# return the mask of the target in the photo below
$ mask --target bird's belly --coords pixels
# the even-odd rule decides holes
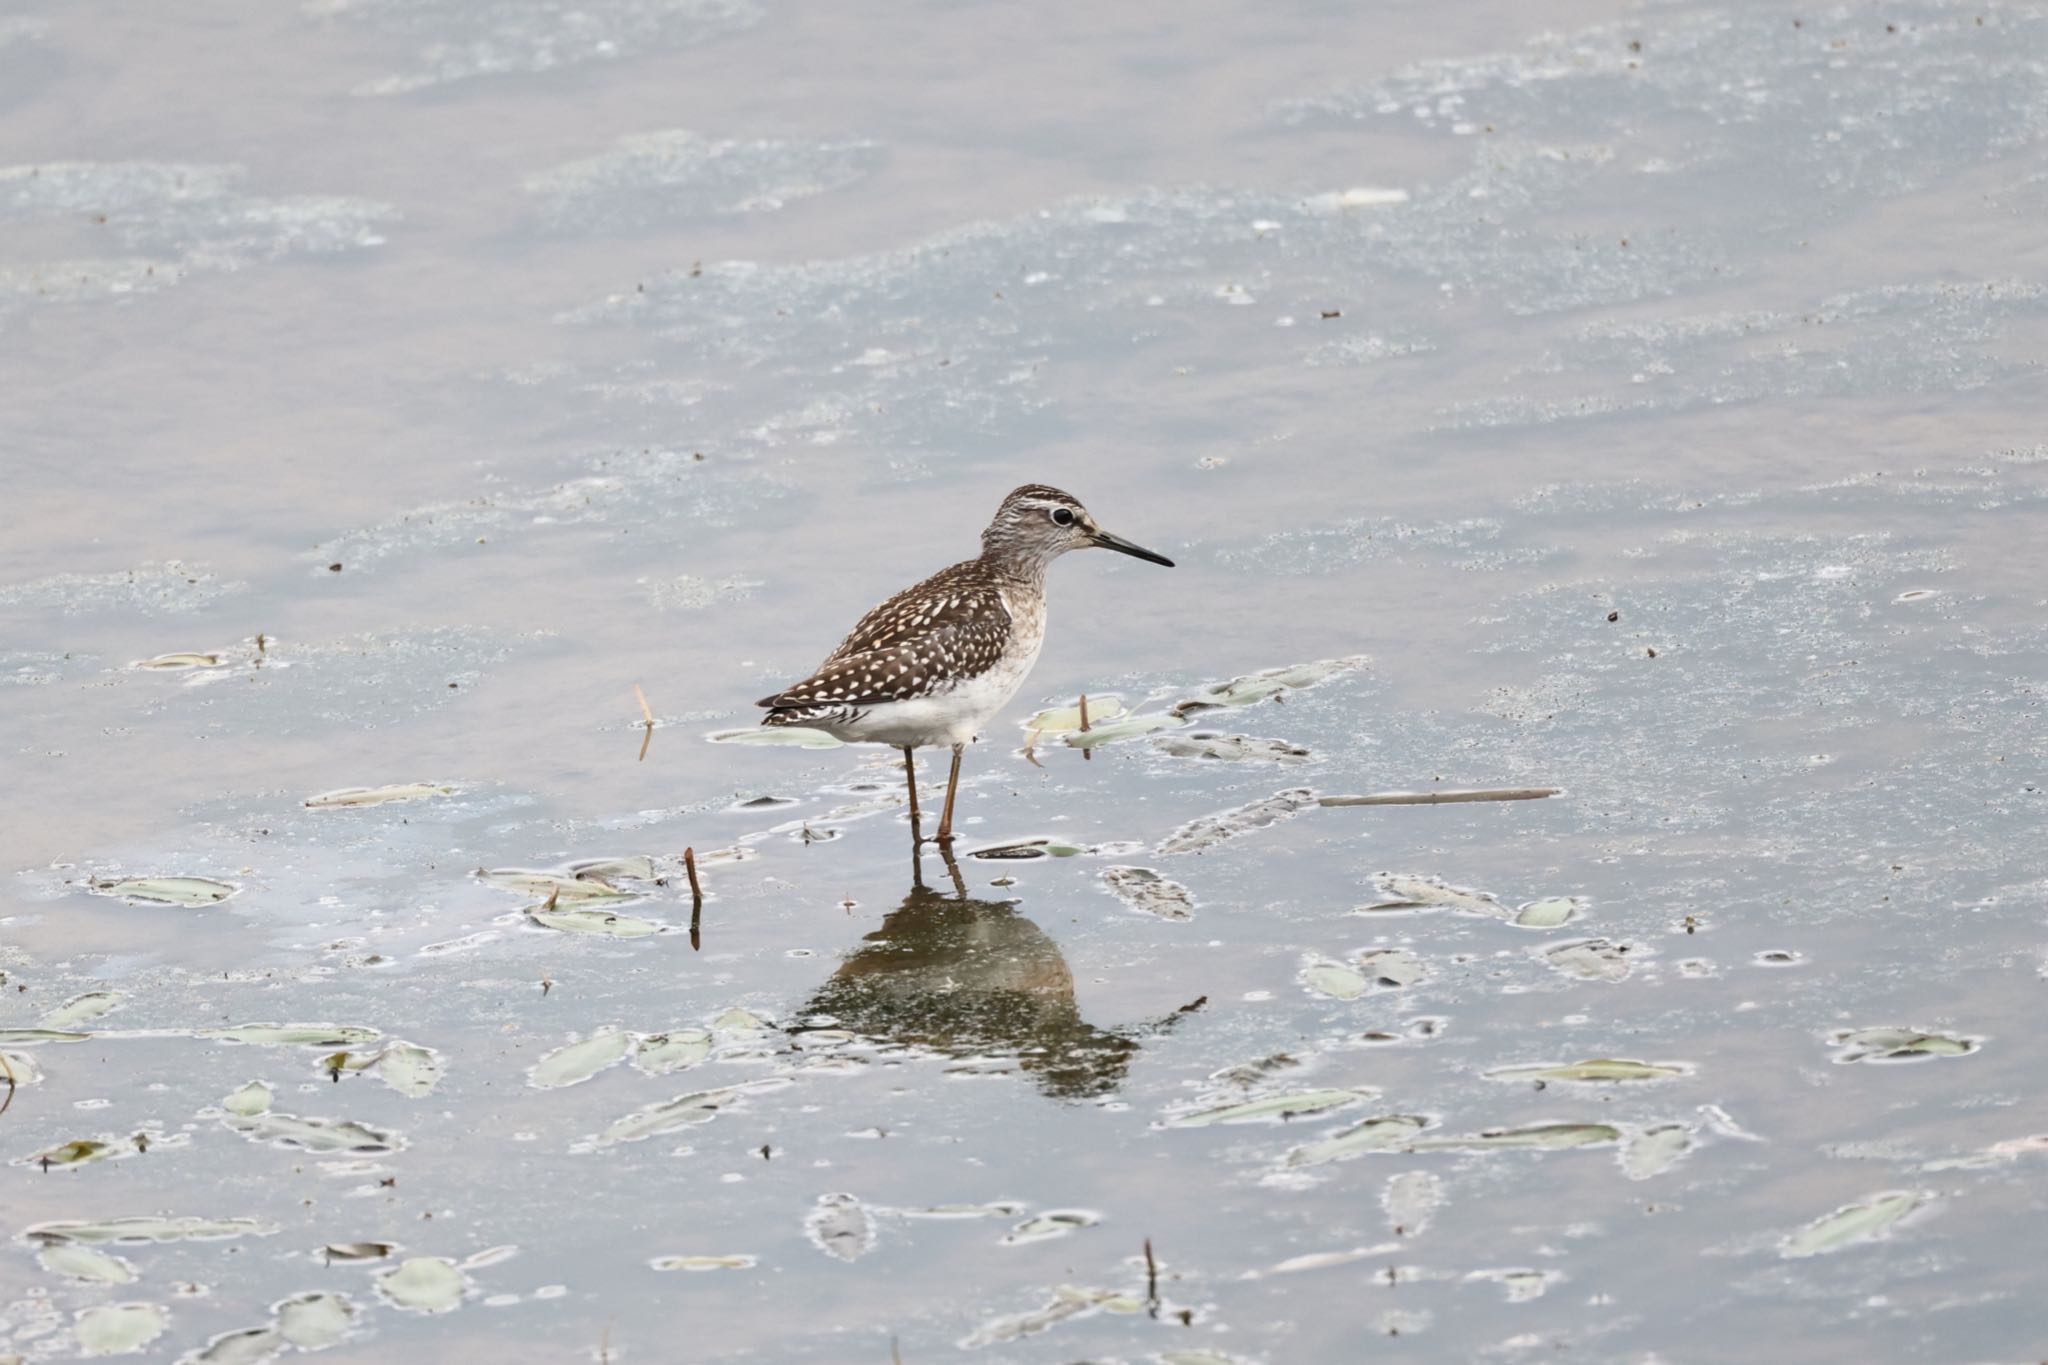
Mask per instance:
[[[1035,649],[1028,657],[1005,658],[986,671],[930,696],[863,707],[860,716],[835,728],[834,732],[847,741],[921,746],[963,744],[972,741],[995,714],[1015,696],[1036,657]]]

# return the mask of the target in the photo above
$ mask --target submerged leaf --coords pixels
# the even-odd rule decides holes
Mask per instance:
[[[1389,1115],[1366,1119],[1327,1138],[1295,1148],[1286,1155],[1285,1166],[1297,1168],[1343,1160],[1372,1151],[1403,1147],[1428,1126],[1430,1120],[1417,1115]]]
[[[1509,911],[1491,894],[1449,884],[1439,877],[1397,873],[1381,873],[1374,879],[1390,900],[1362,908],[1364,913],[1417,909],[1441,908],[1498,918],[1508,918]]]
[[[1912,1192],[1888,1191],[1837,1209],[1785,1238],[1780,1245],[1780,1255],[1785,1258],[1802,1258],[1825,1253],[1883,1237],[1906,1216],[1931,1202],[1929,1196]]]
[[[258,1080],[252,1081],[222,1099],[222,1106],[229,1114],[239,1117],[250,1118],[269,1112],[273,1101],[273,1090],[267,1083]]]
[[[1900,1027],[1873,1027],[1837,1032],[1830,1037],[1837,1050],[1832,1059],[1838,1063],[1900,1061],[1920,1061],[1938,1057],[1967,1055],[1977,1049],[1980,1040],[1967,1037],[1927,1033]]]
[[[1444,1201],[1442,1178],[1429,1171],[1415,1170],[1391,1176],[1382,1192],[1382,1206],[1396,1235],[1413,1236],[1423,1233]]]
[[[1404,949],[1394,948],[1368,951],[1361,953],[1358,960],[1360,968],[1371,982],[1388,988],[1404,988],[1421,980],[1425,974],[1423,964],[1414,954]]]
[[[268,1112],[244,1119],[231,1118],[228,1125],[251,1140],[318,1153],[379,1153],[395,1150],[402,1144],[392,1135],[351,1120],[332,1119]]]
[[[1621,1138],[1621,1130],[1609,1124],[1552,1123],[1509,1129],[1488,1130],[1476,1135],[1424,1139],[1408,1144],[1407,1151],[1519,1149],[1554,1150],[1616,1142]]]
[[[102,991],[80,995],[45,1015],[39,1022],[39,1027],[50,1030],[65,1031],[74,1029],[77,1025],[90,1022],[112,1011],[125,997],[118,992]]]
[[[287,1345],[277,1329],[270,1327],[257,1327],[224,1333],[214,1337],[206,1348],[188,1359],[195,1365],[268,1365]]]
[[[1680,1064],[1648,1063],[1629,1059],[1595,1058],[1574,1063],[1522,1065],[1496,1069],[1485,1074],[1488,1079],[1607,1083],[1661,1080],[1688,1074],[1690,1068]]]
[[[1693,1142],[1690,1126],[1669,1122],[1631,1133],[1623,1145],[1620,1157],[1623,1172],[1631,1180],[1645,1180],[1663,1172],[1675,1164],[1691,1150]]]
[[[1186,716],[1202,710],[1250,704],[1296,688],[1305,688],[1352,671],[1368,663],[1365,656],[1352,656],[1264,670],[1207,686],[1191,697],[1175,704],[1172,710],[1177,715]]]
[[[1102,1217],[1093,1211],[1078,1209],[1058,1210],[1048,1210],[1017,1225],[1002,1240],[1004,1245],[1018,1245],[1061,1237],[1081,1229],[1097,1225]]]
[[[458,1307],[467,1287],[467,1278],[450,1259],[440,1257],[419,1257],[406,1260],[397,1266],[378,1273],[376,1280],[378,1291],[395,1306],[406,1311],[434,1314],[450,1311]]]
[[[215,904],[231,896],[238,888],[231,884],[207,878],[187,876],[160,876],[128,878],[93,884],[91,889],[100,894],[141,902],[197,907]]]
[[[1179,828],[1158,846],[1157,852],[1166,855],[1199,851],[1249,831],[1274,825],[1314,806],[1315,794],[1306,788],[1283,791],[1265,799],[1193,821]]]
[[[89,1356],[129,1354],[139,1351],[162,1335],[167,1325],[167,1316],[161,1307],[146,1302],[98,1306],[82,1310],[76,1315],[73,1332],[82,1354]]]
[[[529,910],[528,916],[531,921],[545,928],[572,933],[590,934],[618,938],[634,938],[655,935],[666,931],[666,926],[640,917],[592,908],[580,908],[550,912],[537,909]]]
[[[528,1071],[529,1083],[538,1088],[547,1089],[565,1087],[585,1081],[624,1058],[634,1045],[633,1034],[606,1029],[583,1040],[560,1047],[547,1054]]]
[[[1114,866],[1103,869],[1101,879],[1108,889],[1129,908],[1164,920],[1185,921],[1192,918],[1192,896],[1185,886],[1162,876],[1152,869],[1138,866]]]
[[[132,1282],[136,1277],[133,1268],[123,1259],[87,1246],[67,1243],[55,1243],[44,1247],[38,1252],[37,1261],[45,1270],[71,1278],[92,1283],[115,1284]]]
[[[1326,960],[1311,962],[1301,973],[1303,981],[1312,991],[1343,1001],[1355,1000],[1365,994],[1369,985],[1367,978],[1359,972],[1342,964]]]
[[[1518,926],[1527,928],[1546,929],[1559,927],[1577,917],[1583,902],[1582,898],[1569,896],[1553,896],[1526,903],[1517,910],[1512,922]]]
[[[440,1057],[434,1050],[400,1040],[394,1040],[376,1058],[376,1073],[392,1088],[408,1098],[421,1098],[432,1092],[441,1077]]]
[[[336,1345],[346,1338],[353,1324],[355,1309],[344,1296],[323,1292],[310,1292],[297,1295],[284,1301],[277,1307],[277,1329],[284,1340],[303,1351],[317,1351]]]
[[[1556,945],[1542,951],[1540,956],[1547,965],[1564,974],[1579,980],[1615,983],[1622,981],[1629,975],[1631,965],[1625,948],[1602,938]]]
[[[1162,735],[1154,740],[1152,747],[1170,756],[1229,762],[1260,761],[1288,764],[1304,762],[1313,757],[1308,749],[1287,741],[1203,731]]]
[[[574,875],[547,871],[508,868],[504,869],[479,869],[474,875],[488,884],[534,897],[544,902],[552,898],[558,906],[583,902],[631,899],[639,893],[623,891],[596,877],[580,878]]]
[[[689,1093],[636,1111],[613,1122],[595,1142],[599,1146],[638,1141],[708,1121],[725,1109],[739,1103],[743,1096],[743,1088],[735,1086]]]
[[[738,1255],[681,1255],[655,1258],[651,1263],[654,1269],[668,1271],[700,1272],[723,1269],[742,1269],[751,1268],[757,1264],[757,1257],[739,1253]]]
[[[821,1195],[805,1221],[805,1233],[813,1244],[828,1255],[850,1263],[873,1249],[876,1237],[874,1220],[856,1197],[844,1193]]]
[[[417,800],[454,794],[454,787],[440,784],[417,782],[373,787],[350,787],[322,793],[305,799],[304,806],[313,809],[364,807],[392,802]]]
[[[632,1060],[632,1066],[648,1075],[664,1075],[693,1066],[703,1061],[710,1053],[713,1040],[711,1033],[704,1029],[685,1028],[639,1038]]]
[[[1196,1110],[1165,1119],[1164,1126],[1178,1128],[1199,1127],[1228,1123],[1293,1120],[1344,1108],[1371,1099],[1377,1092],[1371,1089],[1328,1089],[1290,1093]]]
[[[218,1219],[139,1216],[100,1221],[61,1221],[36,1224],[24,1230],[23,1239],[41,1245],[63,1244],[160,1243],[193,1240],[223,1240],[252,1235],[269,1235],[277,1232],[276,1226],[245,1218]]]

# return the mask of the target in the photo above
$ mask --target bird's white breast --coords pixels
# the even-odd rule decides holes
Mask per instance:
[[[1003,603],[1011,618],[1011,629],[1002,654],[990,668],[925,697],[875,705],[854,722],[834,729],[843,739],[899,745],[945,745],[970,743],[1015,695],[1035,663],[1044,640],[1045,617],[1042,599],[1020,602],[1017,595],[1002,592]]]

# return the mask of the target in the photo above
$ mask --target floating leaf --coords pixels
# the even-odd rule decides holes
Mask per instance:
[[[58,1221],[33,1225],[23,1231],[24,1239],[40,1245],[66,1244],[163,1243],[193,1240],[224,1240],[253,1235],[271,1235],[278,1228],[249,1218],[211,1219],[192,1217],[178,1218],[139,1216],[100,1221]]]
[[[44,1016],[38,1023],[42,1029],[67,1031],[101,1017],[116,1008],[125,997],[118,992],[100,991],[77,996]]]
[[[251,1140],[318,1153],[378,1153],[396,1150],[401,1144],[394,1136],[351,1120],[333,1119],[268,1112],[245,1119],[230,1119],[228,1125]]]
[[[83,1032],[37,1028],[9,1028],[0,1030],[0,1044],[8,1043],[22,1045],[52,1042],[78,1042],[87,1040],[91,1035]]]
[[[30,1056],[22,1053],[0,1052],[0,1086],[5,1086],[10,1093],[13,1088],[39,1083],[44,1079],[40,1068]],[[0,1102],[4,1102],[4,1096],[0,1096]]]
[[[1257,1270],[1247,1272],[1240,1278],[1257,1279],[1272,1275],[1300,1273],[1355,1263],[1368,1258],[1385,1256],[1404,1250],[1400,1243],[1385,1243],[1376,1246],[1362,1247],[1333,1251],[1307,1253],[1286,1259],[1262,1271]]]
[[[622,891],[595,877],[578,879],[575,875],[546,871],[508,868],[504,869],[480,869],[474,874],[485,883],[533,897],[542,902],[553,899],[558,906],[583,902],[631,899],[639,893]]]
[[[223,1099],[222,1106],[228,1113],[237,1117],[252,1118],[266,1113],[270,1110],[273,1100],[273,1089],[265,1082],[257,1080],[246,1084]]]
[[[1421,980],[1426,973],[1420,959],[1405,949],[1394,948],[1365,951],[1358,956],[1359,967],[1369,981],[1390,988],[1404,988]]]
[[[743,1007],[734,1006],[725,1010],[712,1021],[712,1027],[720,1033],[768,1033],[774,1031],[775,1026],[769,1018]]]
[[[162,1335],[167,1325],[167,1316],[161,1307],[145,1302],[91,1307],[79,1312],[74,1319],[74,1334],[82,1354],[89,1356],[129,1354],[138,1352]]]
[[[1544,949],[1540,955],[1546,965],[1577,980],[1617,983],[1625,979],[1632,968],[1625,949],[1602,938],[1561,944]]]
[[[1016,1245],[1052,1239],[1068,1235],[1074,1231],[1097,1225],[1102,1217],[1093,1211],[1078,1209],[1048,1210],[1017,1225],[1002,1240],[1004,1245]]]
[[[20,1160],[17,1164],[37,1165],[46,1170],[79,1165],[115,1155],[117,1150],[109,1142],[96,1139],[74,1139]]]
[[[1074,856],[1091,852],[1090,848],[1059,839],[1046,837],[1018,841],[971,850],[968,856],[986,860],[1029,860],[1048,857],[1060,858]]]
[[[1883,1237],[1902,1219],[1930,1202],[1930,1196],[1911,1192],[1891,1191],[1871,1196],[1863,1201],[1841,1207],[1788,1236],[1781,1242],[1780,1255],[1785,1258],[1802,1258],[1830,1252]]]
[[[56,1243],[44,1247],[38,1252],[37,1261],[44,1269],[70,1278],[94,1283],[115,1284],[132,1282],[137,1276],[126,1260],[86,1246],[67,1243]]]
[[[223,661],[222,656],[212,653],[186,652],[171,652],[135,662],[129,666],[134,668],[164,671],[176,671],[220,667]]]
[[[455,788],[447,785],[417,782],[373,787],[350,787],[322,793],[305,799],[304,806],[313,809],[365,807],[387,803],[426,799],[454,794]]]
[[[354,1243],[329,1243],[322,1248],[322,1253],[329,1262],[359,1262],[387,1258],[396,1249],[393,1244],[381,1242],[358,1242]]]
[[[638,1141],[708,1121],[722,1111],[739,1103],[743,1096],[743,1087],[727,1087],[690,1093],[634,1112],[612,1123],[597,1140],[597,1146]]]
[[[1508,1148],[1547,1150],[1565,1149],[1619,1141],[1622,1132],[1617,1128],[1607,1124],[1551,1123],[1508,1129],[1488,1130],[1476,1135],[1416,1140],[1405,1149],[1416,1152],[1446,1150],[1486,1150]]]
[[[1354,1000],[1364,995],[1370,985],[1367,978],[1359,972],[1342,964],[1326,960],[1315,960],[1305,967],[1301,975],[1305,984],[1314,992],[1345,1001]]]
[[[1370,1089],[1327,1089],[1283,1094],[1202,1109],[1168,1118],[1163,1126],[1179,1128],[1200,1127],[1218,1124],[1258,1121],[1281,1121],[1307,1117],[1351,1106],[1372,1098],[1377,1092]]]
[[[749,1269],[757,1264],[757,1257],[750,1255],[735,1255],[686,1255],[655,1258],[651,1263],[656,1270],[671,1271],[699,1272],[724,1269]]]
[[[1052,1302],[1039,1310],[994,1319],[959,1343],[963,1349],[973,1349],[1006,1342],[1041,1332],[1062,1321],[1102,1311],[1125,1313],[1143,1313],[1147,1305],[1143,1299],[1116,1291],[1062,1285],[1057,1288]]]
[[[303,1351],[318,1351],[338,1344],[348,1336],[356,1311],[345,1297],[324,1291],[298,1294],[279,1304],[277,1310],[277,1330],[284,1340]]]
[[[1899,1061],[1904,1062],[1970,1054],[1979,1047],[1980,1039],[1938,1034],[1897,1027],[1873,1027],[1837,1032],[1830,1037],[1837,1050],[1832,1059],[1838,1063]]]
[[[1185,921],[1192,918],[1192,896],[1185,886],[1162,876],[1154,870],[1138,866],[1114,866],[1103,869],[1101,879],[1109,890],[1129,908],[1164,920]]]
[[[1050,734],[1081,730],[1081,708],[1077,705],[1041,710],[1023,723],[1026,730]],[[1088,697],[1088,717],[1091,728],[1126,714],[1120,697],[1113,695]]]
[[[273,1327],[257,1327],[224,1333],[214,1337],[206,1348],[188,1359],[195,1365],[265,1365],[279,1354],[286,1345],[280,1333]]]
[[[1398,1235],[1415,1236],[1425,1231],[1444,1201],[1442,1180],[1429,1171],[1408,1171],[1390,1177],[1382,1193],[1382,1205],[1390,1225]]]
[[[1583,902],[1583,898],[1568,896],[1553,896],[1529,902],[1520,907],[1511,922],[1524,928],[1547,929],[1559,927],[1577,917]]]
[[[590,934],[618,938],[637,938],[665,932],[666,926],[640,917],[592,908],[581,908],[551,912],[535,909],[528,912],[530,921],[545,928],[571,933]]]
[[[876,1238],[875,1222],[856,1197],[844,1193],[821,1195],[805,1221],[805,1232],[810,1241],[827,1255],[850,1263],[873,1249]]]
[[[1186,723],[1183,718],[1164,712],[1136,714],[1093,727],[1088,732],[1069,732],[1062,740],[1068,746],[1086,751],[1103,745],[1179,727]]]
[[[324,1024],[250,1024],[238,1026],[195,1030],[194,1036],[210,1040],[257,1046],[348,1047],[376,1041],[381,1035],[378,1030],[357,1026],[339,1026]]]
[[[1289,1152],[1285,1160],[1287,1167],[1306,1167],[1342,1160],[1373,1151],[1403,1147],[1428,1126],[1430,1120],[1417,1115],[1389,1115],[1366,1119],[1327,1138],[1298,1147]]]
[[[162,876],[129,878],[94,883],[91,889],[98,893],[139,902],[197,907],[216,904],[232,895],[238,888],[231,884],[206,878],[186,876]]]
[[[1485,1073],[1488,1079],[1607,1083],[1663,1080],[1688,1074],[1689,1068],[1683,1065],[1664,1063],[1648,1063],[1629,1059],[1595,1058],[1568,1064],[1534,1064],[1501,1068]]]
[[[1691,1129],[1686,1124],[1671,1123],[1657,1125],[1629,1134],[1619,1155],[1623,1172],[1631,1180],[1646,1180],[1667,1170],[1688,1153],[1693,1145]]]
[[[1241,705],[1261,701],[1289,690],[1308,687],[1363,666],[1367,661],[1363,655],[1269,669],[1205,687],[1189,698],[1175,704],[1172,710],[1177,715],[1186,716],[1202,710]]]
[[[443,1073],[439,1056],[434,1050],[400,1040],[394,1040],[376,1057],[376,1069],[380,1078],[406,1098],[421,1098],[432,1092]]]
[[[696,1065],[708,1057],[713,1043],[712,1035],[707,1030],[687,1028],[639,1038],[631,1065],[648,1075],[664,1075]]]
[[[776,726],[760,726],[711,732],[706,738],[711,742],[766,746],[784,746],[811,749],[828,749],[842,746],[843,741],[822,730],[796,726],[780,725]]]
[[[1214,815],[1201,818],[1182,826],[1159,845],[1157,852],[1166,855],[1199,851],[1251,830],[1267,827],[1287,819],[1315,804],[1314,793],[1307,789],[1294,789]]]
[[[1163,735],[1153,740],[1153,748],[1174,757],[1232,762],[1259,761],[1289,764],[1304,762],[1313,757],[1308,749],[1287,741],[1203,731]]]
[[[1429,805],[1537,800],[1561,794],[1559,787],[1472,789],[1436,788],[1423,791],[1391,791],[1363,794],[1332,794],[1318,797],[1318,805],[1326,807],[1348,807],[1402,805]]]
[[[406,1311],[433,1314],[450,1311],[458,1307],[467,1287],[467,1278],[450,1259],[440,1257],[419,1257],[406,1260],[399,1265],[378,1273],[376,1283],[379,1293],[395,1306]]]
[[[580,1041],[563,1046],[547,1054],[528,1071],[529,1083],[537,1088],[548,1089],[569,1086],[585,1081],[624,1058],[634,1045],[633,1034],[606,1029]]]
[[[1362,913],[1441,908],[1498,918],[1508,918],[1509,911],[1491,894],[1449,884],[1439,877],[1397,873],[1380,873],[1374,878],[1389,900],[1362,908]]]

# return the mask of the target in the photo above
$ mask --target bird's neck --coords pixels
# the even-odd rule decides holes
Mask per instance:
[[[993,577],[1035,591],[1043,591],[1047,568],[1056,554],[1040,556],[1018,551],[1015,547],[985,548],[979,559],[984,569]]]

